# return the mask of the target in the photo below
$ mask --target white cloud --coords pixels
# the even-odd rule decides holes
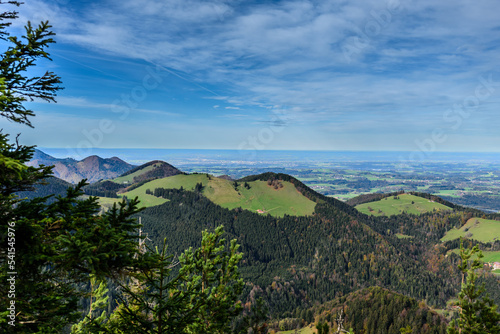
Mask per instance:
[[[101,109],[106,110],[112,112],[118,107],[114,104],[97,103],[82,97],[61,96],[57,98],[57,104],[63,106],[68,106],[82,108]],[[179,116],[180,114],[161,110],[138,108],[133,108],[130,112],[136,112],[169,116]]]
[[[498,42],[500,35],[496,0],[473,2],[465,0],[423,1],[401,0],[403,10],[392,13],[387,24],[381,24],[379,32],[366,37],[367,44],[347,62],[341,47],[376,21],[374,14],[387,10],[387,1],[310,1],[258,2],[182,0],[159,1],[108,0],[86,5],[83,1],[78,8],[40,0],[32,0],[24,5],[23,15],[27,17],[40,13],[50,18],[54,25],[61,43],[71,43],[111,57],[146,60],[180,72],[182,77],[198,86],[224,87],[220,93],[216,88],[204,89],[215,94],[206,98],[233,104],[223,108],[236,110],[242,106],[256,106],[264,109],[274,105],[285,106],[293,122],[314,122],[335,121],[342,116],[349,123],[356,117],[364,117],[366,128],[391,114],[395,126],[425,118],[429,128],[438,123],[444,109],[462,101],[475,90],[479,75],[494,73],[500,53]],[[108,108],[108,105],[72,99],[60,103],[84,104],[89,108]],[[484,112],[493,116],[497,107],[484,105]],[[137,110],[143,112],[164,113],[156,110]]]

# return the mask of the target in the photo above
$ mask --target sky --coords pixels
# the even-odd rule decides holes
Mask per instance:
[[[49,20],[56,34],[56,43],[49,48],[53,62],[41,62],[34,72],[52,71],[61,76],[64,88],[58,95],[56,104],[37,101],[28,104],[35,112],[34,129],[0,120],[0,127],[7,133],[21,133],[20,141],[25,144],[59,148],[77,148],[83,153],[92,148],[170,148],[264,150],[318,150],[409,151],[420,157],[442,151],[483,152],[500,152],[500,28],[498,0],[465,1],[461,0],[306,1],[196,0],[104,0],[100,1],[30,0],[18,9],[20,14],[11,31],[18,34],[26,21]]]

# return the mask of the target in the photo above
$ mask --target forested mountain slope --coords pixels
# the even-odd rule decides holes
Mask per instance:
[[[38,184],[33,187],[35,188],[31,191],[22,191],[15,194],[22,199],[32,199],[36,197],[41,197],[52,196],[52,198],[48,199],[48,203],[52,203],[55,196],[64,196],[68,187],[74,186],[68,182],[67,182],[56,177],[48,177]]]
[[[434,229],[433,219],[440,221],[443,217],[426,216],[431,222],[423,227],[406,216],[407,229],[402,232],[415,234],[415,239],[410,241],[393,237],[386,227],[396,229],[400,228],[398,219],[384,218],[389,222],[388,226],[380,226],[384,223],[378,218],[369,218],[345,203],[319,195],[289,176],[273,174],[256,176],[252,179],[281,179],[294,183],[302,193],[318,202],[313,216],[299,217],[285,215],[281,218],[260,215],[244,210],[229,210],[216,205],[199,193],[175,189],[157,190],[155,194],[170,200],[164,204],[146,209],[140,214],[144,228],[154,245],[166,238],[172,253],[179,253],[184,249],[198,243],[201,230],[223,224],[228,235],[228,239],[237,238],[245,257],[241,269],[247,283],[247,294],[255,285],[264,290],[274,315],[282,315],[299,307],[326,301],[362,288],[375,285],[382,286],[427,302],[432,305],[444,306],[447,300],[455,296],[460,285],[454,264],[443,257],[431,258],[436,254],[428,252],[426,243],[431,239],[425,236],[429,229]],[[444,233],[445,227],[436,221],[437,230],[440,225]],[[446,224],[459,223],[457,218]]]
[[[256,182],[287,182],[294,186],[301,195],[316,203],[312,215],[302,216],[283,215],[275,217],[238,208],[232,210],[219,206],[203,194],[203,186],[185,187],[192,191],[180,187],[167,189],[161,188],[149,189],[151,196],[167,200],[164,204],[150,207],[138,214],[152,246],[159,245],[166,239],[170,253],[179,255],[187,248],[199,244],[202,230],[224,224],[228,239],[237,238],[244,256],[240,267],[246,285],[243,297],[245,302],[251,291],[261,291],[274,317],[290,316],[298,308],[302,309],[346,295],[354,291],[372,286],[380,286],[438,307],[444,307],[449,299],[455,297],[460,286],[459,276],[456,269],[457,255],[447,252],[457,246],[452,241],[440,246],[440,240],[449,229],[462,226],[469,219],[483,215],[480,211],[456,206],[454,212],[434,212],[418,215],[404,214],[387,217],[367,216],[346,203],[318,194],[294,178],[285,174],[266,173],[238,180],[239,187]],[[111,193],[115,193],[124,186],[111,181],[102,181],[87,187],[88,194],[105,187]],[[496,301],[500,302],[500,294],[494,292],[499,281],[489,274],[485,280]],[[126,188],[133,188],[145,182],[131,184]],[[153,181],[161,185],[167,178]],[[492,249],[497,246],[483,245]],[[204,173],[198,177],[208,178]]]
[[[410,326],[413,334],[446,334],[447,320],[425,305],[412,298],[378,287],[371,287],[360,290],[326,303],[316,306],[311,309],[314,318],[323,323],[326,322],[332,327],[336,328],[338,317],[342,309],[344,313],[344,328],[348,329],[352,328],[356,334],[401,334],[400,329]]]

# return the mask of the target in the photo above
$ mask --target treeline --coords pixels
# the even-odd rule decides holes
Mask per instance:
[[[345,202],[353,207],[362,204],[381,200],[382,199],[387,197],[396,196],[400,194],[404,193],[404,191],[398,191],[400,192],[384,193],[377,193],[363,194],[350,199]]]
[[[465,208],[459,205],[453,203],[435,195],[428,193],[414,192],[410,192],[409,194],[417,196],[428,199],[437,203],[439,203],[449,207],[453,209],[460,210],[466,209]]]
[[[85,194],[92,196],[107,197],[114,198],[118,198],[117,191],[124,186],[111,181],[105,180],[106,181],[101,181],[88,185],[83,188]]]

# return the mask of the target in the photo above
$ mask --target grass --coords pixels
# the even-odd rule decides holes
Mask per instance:
[[[146,194],[147,188],[152,191],[156,188],[174,188],[179,189],[182,187],[187,190],[194,190],[196,183],[203,183],[203,188],[202,193],[208,198],[215,203],[229,209],[240,207],[255,212],[260,209],[264,214],[268,213],[273,216],[281,217],[286,214],[300,216],[309,215],[313,214],[316,203],[308,199],[298,192],[294,185],[288,182],[282,182],[283,188],[275,189],[263,181],[259,181],[249,182],[250,189],[247,189],[240,183],[236,191],[232,181],[227,180],[214,177],[208,178],[207,174],[192,174],[188,175],[177,175],[160,179],[153,180],[129,192],[123,194],[130,198],[138,196],[143,206],[152,206],[164,203],[166,200]]]
[[[160,205],[168,201],[168,199],[166,199],[158,197],[148,194],[145,193],[141,194],[138,193],[133,190],[133,191],[129,192],[125,194],[129,199],[133,199],[137,196],[140,200],[139,207],[148,207]]]
[[[121,196],[126,195],[128,199],[132,199],[137,196],[140,200],[139,207],[149,207],[159,205],[164,203],[168,201],[167,199],[159,198],[145,193],[141,194],[133,191],[127,193],[118,195]],[[114,203],[118,203],[122,201],[122,198],[116,198],[98,197],[99,204],[107,210],[112,207]]]
[[[146,194],[146,190],[149,189],[153,192],[155,188],[165,188],[169,189],[173,188],[178,189],[182,188],[189,190],[193,190],[196,184],[203,181],[208,182],[208,177],[204,174],[200,174],[184,175],[180,174],[174,176],[153,180],[137,188],[123,194],[121,195],[126,195],[130,199],[137,197],[141,200],[140,206],[150,207],[153,206],[160,205],[168,201],[167,199],[156,197],[150,194]]]
[[[153,180],[137,188],[125,193],[118,195],[121,196],[125,195],[129,200],[139,196],[140,202],[139,207],[149,207],[163,204],[169,200],[157,197],[145,193],[148,188],[152,191],[156,188],[175,188],[179,189],[181,186],[188,190],[193,190],[197,182],[208,183],[208,177],[204,174],[200,174],[184,175],[180,174],[174,176]],[[104,207],[109,208],[114,204],[112,203],[121,201],[121,197],[117,199],[111,198],[100,197],[99,201]],[[154,164],[145,168],[140,171],[131,174],[124,177],[122,177],[112,180],[115,181],[118,179],[122,182],[132,178],[137,175],[136,173],[142,173],[153,168]]]
[[[483,262],[487,263],[496,262],[500,262],[500,251],[482,251],[483,256],[482,261]],[[459,249],[454,249],[449,251],[449,252],[454,253],[458,255],[459,253]],[[475,256],[471,258],[473,259],[476,257]]]
[[[187,175],[180,174],[172,176],[153,180],[127,193],[126,194],[129,198],[128,193],[132,193],[137,190],[137,193],[144,193],[149,188],[152,192],[156,188],[176,189],[180,189],[182,187],[186,190],[194,190],[195,185],[201,182],[204,186],[209,182],[208,178],[206,174],[193,174]]]
[[[148,166],[128,175],[119,177],[112,179],[113,182],[121,184],[132,184],[133,182],[134,177],[141,175],[149,171],[153,170],[156,166],[161,165],[161,163],[155,163],[155,164]]]
[[[414,238],[413,236],[401,234],[402,233],[396,233],[396,237],[399,239],[409,239]]]
[[[500,251],[484,251],[483,254],[484,255],[483,260],[485,262],[500,262]]]
[[[102,197],[98,197],[98,201],[100,206],[104,208],[106,211],[112,207],[114,203],[118,203],[117,204],[123,200],[120,198],[112,198]]]
[[[148,207],[158,205],[164,203],[169,200],[159,198],[146,194],[140,195],[141,202],[139,203],[139,207]],[[103,213],[113,207],[114,202],[118,205],[118,203],[122,202],[122,198],[116,198],[98,197],[99,204],[103,209]],[[127,195],[130,200],[136,196]]]
[[[440,190],[436,192],[433,192],[434,195],[441,196],[447,196],[456,198],[460,197],[457,193],[459,192],[456,190]]]
[[[314,326],[310,327],[311,326],[306,326],[306,327],[299,329],[298,332],[300,334],[314,334],[318,332]],[[296,331],[294,330],[290,330],[288,331],[279,331],[275,333],[277,334],[292,334]]]
[[[204,194],[210,199],[223,207],[230,209],[240,207],[255,212],[260,210],[273,216],[281,217],[285,214],[299,216],[311,215],[314,211],[316,203],[308,199],[298,192],[294,185],[288,182],[282,181],[283,187],[278,189],[268,185],[266,181],[259,181],[249,182],[250,189],[246,189],[241,183],[236,192],[229,181],[218,179],[227,183],[216,184],[218,182],[212,182],[204,190]]]
[[[442,204],[431,201],[421,197],[408,194],[402,194],[397,197],[400,199],[394,199],[394,197],[388,197],[381,200],[362,204],[354,207],[363,213],[376,216],[387,215],[387,216],[400,214],[404,212],[411,214],[420,214],[433,211],[433,210],[442,211],[452,210],[452,209]]]
[[[449,230],[441,240],[443,242],[460,238],[461,237],[465,237],[479,241],[484,242],[491,242],[500,237],[500,221],[490,220],[479,218],[471,218],[461,228]]]

